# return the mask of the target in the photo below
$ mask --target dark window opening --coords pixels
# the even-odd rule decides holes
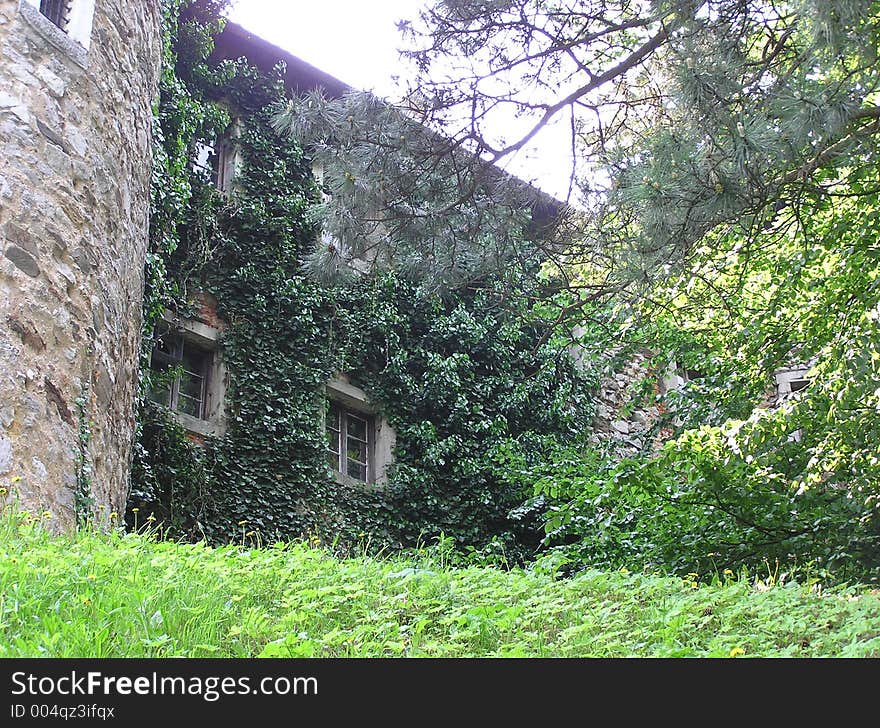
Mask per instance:
[[[801,390],[807,387],[810,383],[810,379],[800,378],[790,380],[789,384],[791,392],[796,392]]]
[[[150,399],[171,409],[198,419],[207,419],[207,405],[206,401],[208,378],[213,353],[167,328],[157,338],[152,354],[150,366],[155,380],[150,392]]]
[[[42,14],[60,29],[65,30],[68,23],[72,0],[41,0],[40,5],[40,13]]]
[[[365,414],[348,410],[331,401],[327,417],[326,425],[327,443],[327,463],[334,471],[362,482],[371,482],[373,466],[372,444],[374,424],[372,418]]]
[[[227,136],[219,138],[211,158],[211,178],[214,185],[217,189],[227,195],[231,190],[235,171],[234,164],[234,154],[235,152],[232,140]]]
[[[207,180],[217,189],[226,196],[231,192],[236,171],[235,160],[235,149],[233,139],[228,134],[220,137],[214,144],[202,143],[197,143],[192,164],[193,171]]]

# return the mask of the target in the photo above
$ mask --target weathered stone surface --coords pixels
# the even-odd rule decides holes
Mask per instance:
[[[41,66],[36,69],[36,75],[43,84],[48,93],[57,98],[63,96],[66,88],[66,84],[64,80],[47,67]]]
[[[31,254],[15,245],[9,245],[4,254],[17,268],[29,276],[34,277],[39,276],[40,270],[34,258]]]
[[[4,236],[8,242],[14,244],[29,253],[36,258],[39,254],[39,248],[36,241],[28,231],[13,222],[8,222],[4,227]]]
[[[12,444],[11,440],[0,434],[0,476],[10,472],[13,463]]]
[[[70,153],[70,146],[58,131],[50,127],[39,119],[36,119],[37,127],[46,139],[60,148],[66,153]]]
[[[85,456],[98,519],[123,510],[127,490],[137,386],[135,366],[140,344],[144,254],[147,240],[152,133],[152,103],[156,94],[160,49],[158,0],[97,0],[89,50],[47,21],[37,8],[17,0],[0,0],[0,245],[5,257],[0,257],[0,481],[0,487],[13,490],[24,508],[52,511],[51,524],[68,529],[74,524],[73,494],[77,485],[77,461]],[[81,451],[81,432],[88,432],[86,451]]]
[[[80,248],[73,252],[72,257],[73,260],[83,273],[87,275],[91,272],[92,266],[87,253],[84,249]]]
[[[604,356],[605,368],[599,389],[596,413],[593,424],[593,441],[605,449],[614,457],[629,457],[644,449],[658,446],[669,433],[663,431],[655,432],[661,413],[659,406],[644,399],[644,384],[653,382],[654,396],[659,396],[661,376],[649,366],[649,352],[634,352],[628,360],[620,362],[618,351],[607,351]]]
[[[43,351],[46,347],[45,342],[32,322],[24,320],[10,314],[7,318],[7,323],[10,329],[19,335],[24,343],[37,351]]]

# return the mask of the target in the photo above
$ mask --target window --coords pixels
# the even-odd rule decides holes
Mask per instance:
[[[226,422],[224,408],[226,373],[220,347],[223,324],[216,316],[216,300],[204,294],[196,294],[194,299],[198,312],[195,318],[182,318],[166,310],[156,329],[150,365],[152,376],[150,399],[168,408],[175,419],[186,429],[191,440],[202,444],[205,437],[223,435]]]
[[[193,162],[193,170],[208,180],[224,195],[230,194],[237,169],[238,162],[237,155],[232,139],[228,136],[223,136],[213,145],[201,142],[197,145],[195,158]]]
[[[222,193],[227,196],[232,192],[235,180],[241,165],[241,155],[238,147],[237,140],[241,134],[241,122],[237,119],[233,119],[231,125],[213,141],[201,141],[196,144],[195,153],[192,164],[193,171],[200,175]]]
[[[40,12],[59,28],[65,30],[68,24],[71,8],[72,0],[41,0],[39,8]]]
[[[340,373],[325,384],[324,392],[326,397],[322,413],[327,440],[326,449],[327,463],[340,484],[355,485],[360,484],[381,488],[386,481],[394,459],[396,436],[392,427],[369,400],[365,392],[351,381],[348,376]]]
[[[812,380],[806,376],[811,364],[803,364],[779,369],[774,374],[776,385],[776,396],[772,404],[779,406],[793,394],[802,390],[809,386]],[[803,437],[803,430],[799,428],[788,435],[787,439],[791,442],[801,442]]]
[[[157,326],[150,366],[153,373],[150,399],[170,409],[173,417],[185,427],[191,440],[203,443],[205,437],[223,434],[226,424],[223,402],[226,390],[226,372],[220,352],[220,329],[208,324],[208,320],[221,323],[212,316],[213,307],[206,305],[200,309],[205,318],[179,318],[167,310]]]
[[[372,482],[374,470],[373,444],[375,427],[371,416],[344,408],[337,403],[331,401],[326,423],[328,463],[333,470],[360,482]]]
[[[702,379],[705,375],[701,370],[687,367],[682,363],[678,361],[672,361],[668,366],[659,384],[660,392],[663,394],[673,391],[680,391],[688,382]]]
[[[808,365],[795,365],[797,366],[787,367],[777,370],[774,374],[776,385],[776,395],[777,399],[783,399],[795,392],[801,391],[811,383],[811,379],[806,376],[809,369]]]
[[[19,5],[19,9],[24,19],[47,41],[70,55],[79,65],[86,67],[86,52],[90,45],[95,8],[95,0],[22,0]]]
[[[313,161],[311,167],[313,176],[320,193],[320,212],[322,218],[317,242],[320,250],[334,257],[336,266],[344,266],[362,274],[368,274],[375,264],[381,241],[387,238],[387,230],[381,221],[381,213],[374,207],[370,216],[371,220],[359,223],[357,232],[350,228],[351,216],[344,214],[347,221],[343,223],[343,229],[347,230],[343,238],[328,229],[328,217],[333,207],[329,204],[333,198],[322,161]],[[349,241],[355,239],[362,240],[359,251],[355,251]]]
[[[207,420],[207,400],[209,376],[212,367],[213,353],[165,326],[157,339],[151,358],[151,368],[156,376],[156,381],[150,394],[152,400],[182,414],[201,420]]]
[[[214,173],[212,166],[212,159],[214,155],[214,146],[203,142],[198,142],[196,146],[196,151],[195,158],[193,162],[193,171],[200,175],[206,179],[213,179]]]
[[[212,159],[212,181],[218,190],[227,195],[231,192],[236,170],[236,155],[232,138],[225,136],[218,140]]]
[[[321,205],[325,205],[331,199],[331,195],[326,191],[324,167],[322,163],[317,161],[313,161],[311,166],[313,176],[320,192]],[[320,244],[322,249],[340,254],[342,253],[342,247],[338,238],[327,230],[323,223],[320,232]]]

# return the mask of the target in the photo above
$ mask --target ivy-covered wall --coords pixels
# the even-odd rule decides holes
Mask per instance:
[[[503,545],[508,558],[528,557],[542,538],[540,514],[524,506],[532,489],[523,474],[551,448],[581,441],[588,435],[595,381],[575,366],[562,339],[554,338],[538,303],[543,295],[538,280],[512,275],[443,294],[425,292],[417,282],[386,274],[328,287],[305,275],[300,260],[318,233],[309,213],[321,198],[308,161],[295,140],[278,136],[271,123],[276,104],[284,98],[283,84],[241,61],[208,65],[222,2],[199,2],[180,9],[180,0],[166,3],[164,67],[157,118],[157,162],[154,177],[142,391],[146,394],[151,378],[148,366],[153,325],[165,307],[187,316],[198,290],[214,295],[225,324],[221,353],[229,375],[225,399],[226,432],[195,446],[165,411],[142,396],[140,429],[127,516],[128,526],[156,525],[169,537],[262,543],[311,535],[341,547],[410,545],[445,533],[462,546]],[[351,374],[396,431],[395,462],[383,489],[338,485],[326,465],[323,385],[337,371]],[[192,165],[198,142],[212,142],[230,124],[230,109],[241,122],[238,147],[242,161],[233,194],[226,200]]]

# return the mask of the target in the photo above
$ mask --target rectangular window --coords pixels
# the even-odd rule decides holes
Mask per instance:
[[[369,415],[346,409],[332,401],[327,415],[326,426],[328,463],[332,469],[343,475],[362,482],[371,482],[373,465],[372,449],[374,420]]]
[[[224,194],[228,195],[231,191],[235,174],[235,151],[234,144],[231,138],[227,136],[223,136],[218,140],[211,159],[212,165],[212,181],[217,189]]]
[[[232,190],[237,171],[237,155],[235,143],[230,132],[221,136],[215,143],[197,142],[191,168],[198,175],[209,181],[221,193],[228,196]]]
[[[191,341],[165,327],[156,341],[151,359],[151,369],[156,380],[150,394],[152,400],[171,409],[198,419],[207,419],[207,411],[206,400],[208,377],[212,360],[212,352],[197,345]]]
[[[785,399],[792,394],[802,390],[810,385],[811,381],[806,375],[808,371],[807,367],[799,368],[790,367],[778,370],[773,374],[776,381],[776,394],[777,398]]]
[[[40,0],[40,12],[55,25],[62,30],[66,30],[70,15],[72,0]]]

